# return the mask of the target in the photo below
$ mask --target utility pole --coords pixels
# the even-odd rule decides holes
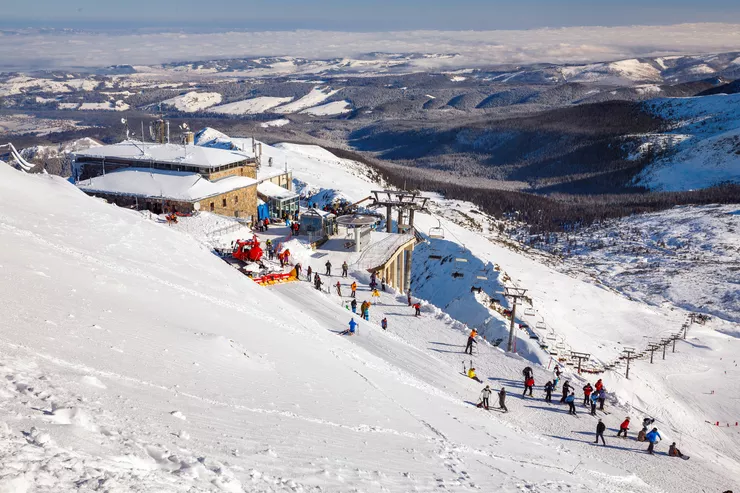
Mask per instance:
[[[649,343],[648,349],[646,350],[650,351],[651,356],[650,359],[650,363],[653,364],[653,359],[654,353],[660,346],[660,344],[654,343]]]
[[[581,374],[581,366],[582,360],[584,360],[588,361],[590,358],[590,353],[583,353],[571,351],[570,356],[574,359],[578,359],[578,374]]]
[[[513,350],[514,335],[516,314],[516,308],[519,299],[527,297],[526,296],[527,289],[521,288],[505,287],[505,291],[503,295],[511,300],[511,307],[512,305],[509,338],[507,348],[507,352],[512,352]]]
[[[632,359],[637,359],[638,357],[635,353],[635,349],[626,347],[623,349],[624,355],[622,358],[626,360],[626,378],[629,379],[629,377],[630,363]]]

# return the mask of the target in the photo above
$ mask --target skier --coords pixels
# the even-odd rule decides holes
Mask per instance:
[[[381,322],[381,326],[383,330],[387,330],[388,323],[386,318],[383,318]]]
[[[487,386],[481,391],[481,399],[477,406],[478,407],[482,407],[486,409],[487,410],[489,410],[489,398],[492,392],[489,385],[485,385]]]
[[[478,342],[474,340],[477,335],[477,330],[473,329],[470,334],[468,338],[467,343],[465,350],[466,355],[467,354],[471,354],[472,356],[472,348],[473,343],[477,343]]]
[[[386,281],[385,277],[381,277],[381,288],[384,293],[386,290]]]
[[[566,398],[569,396],[570,392],[570,385],[569,381],[566,381],[563,386],[562,392],[562,396],[560,401],[561,403],[565,403],[566,402]]]
[[[525,381],[527,380],[533,376],[533,371],[531,367],[528,366],[523,369],[524,382]]]
[[[419,317],[420,315],[420,310],[421,306],[419,302],[418,302],[413,305],[413,306],[415,310],[415,317]],[[472,352],[471,353],[472,355]]]
[[[411,292],[410,288],[407,293],[407,298],[408,306],[412,306]]]
[[[597,445],[600,437],[601,439],[602,443],[605,447],[606,443],[605,445],[604,433],[606,429],[606,425],[603,423],[601,419],[599,419],[596,430],[596,438],[595,442]]]
[[[627,438],[628,428],[629,430],[630,418],[628,417],[621,423],[620,428],[617,437],[622,436],[620,435],[624,434],[624,438]]]
[[[676,457],[685,458],[685,457],[677,447],[675,442],[673,442],[669,447],[668,455],[672,457]]]
[[[560,365],[556,365],[555,370],[554,368],[555,378],[556,382],[559,382],[561,377],[561,370],[559,366]],[[555,388],[557,388],[557,383],[555,383]]]
[[[325,265],[326,269],[325,275],[330,276],[331,274],[331,269],[332,265],[330,261],[328,260]]]
[[[646,440],[646,436],[648,431],[646,427],[643,427],[639,433],[638,431],[637,440],[639,442],[645,442]]]
[[[353,313],[356,313],[357,306],[357,302],[356,299],[352,299],[351,304],[351,308]]]
[[[356,297],[357,282],[353,282],[351,285],[351,297],[354,298]]]
[[[529,395],[530,397],[534,396],[532,394],[533,388],[535,384],[534,378],[531,375],[526,381],[524,390],[523,397],[526,396],[528,390],[529,391]]]
[[[575,397],[574,392],[570,392],[570,394],[565,398],[565,402],[569,405],[569,414],[576,415],[575,401]]]
[[[340,334],[341,335],[355,335],[357,325],[358,325],[354,320],[354,318],[352,318],[349,323],[349,328]]]
[[[468,369],[467,376],[472,379],[476,380],[477,382],[482,383],[482,382],[483,381],[478,378],[474,367],[472,367]]]
[[[552,396],[552,392],[554,387],[551,381],[549,381],[545,384],[544,389],[546,393],[545,400],[546,402],[551,403]]]
[[[593,389],[590,383],[587,383],[587,385],[583,387],[584,397],[584,401],[583,405],[586,406],[590,405],[589,404],[589,399]]]
[[[643,420],[642,424],[643,428],[647,428],[655,422],[654,418],[646,417]]]
[[[372,298],[377,298],[379,301],[380,295],[380,294],[378,290],[376,289],[374,289],[371,294]]]
[[[342,269],[342,277],[348,277],[348,265],[346,261],[344,261],[341,267]]]
[[[662,439],[657,429],[658,428],[653,428],[650,432],[646,434],[646,440],[649,441],[649,445],[647,451],[650,454],[654,454],[654,447],[657,441]]]
[[[602,385],[602,387],[598,392],[599,396],[599,399],[598,397],[600,407],[599,410],[604,411],[604,405],[606,397],[606,392]]]
[[[317,274],[315,275],[315,279],[314,281],[316,290],[321,290],[322,281],[319,275]]]
[[[307,281],[310,282],[312,281],[312,271],[313,273],[311,266],[308,266],[306,273],[307,273]]]
[[[498,393],[499,402],[499,406],[504,412],[508,412],[508,410],[505,404],[506,394],[505,388],[503,386]]]
[[[596,408],[598,400],[598,394],[594,393],[593,392],[590,398],[591,406],[591,414],[592,416],[596,416]]]
[[[336,286],[335,284],[338,296],[342,297],[341,290],[341,285],[339,281],[337,281]]]
[[[603,386],[603,384],[602,379],[598,379],[595,385],[595,390],[598,392],[602,390]]]

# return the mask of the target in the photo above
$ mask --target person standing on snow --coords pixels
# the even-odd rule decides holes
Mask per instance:
[[[387,323],[387,318],[384,317],[381,322],[381,326],[383,330],[387,330],[388,322]]]
[[[481,398],[479,403],[476,407],[482,407],[486,409],[487,410],[489,410],[489,398],[492,393],[492,392],[489,385],[485,385],[487,386],[481,391]]]
[[[315,276],[315,289],[320,291],[323,283],[319,275],[317,273]]]
[[[529,395],[530,397],[534,396],[532,394],[533,388],[535,384],[534,378],[530,375],[528,379],[525,381],[525,385],[524,392],[522,396],[526,396],[527,392],[528,391],[529,391]]]
[[[386,290],[386,281],[385,277],[381,277],[381,289],[384,293]]]
[[[353,298],[351,302],[351,308],[353,313],[356,313],[357,303],[356,299]]]
[[[372,299],[373,298],[377,298],[379,301],[380,295],[380,294],[378,290],[376,289],[374,289],[371,294]]]
[[[583,387],[584,397],[583,406],[588,406],[590,401],[589,400],[591,394],[593,390],[593,389],[590,383],[588,383]]]
[[[341,290],[341,284],[338,280],[335,286],[336,286],[336,288],[338,296],[342,297]]]
[[[342,269],[342,277],[348,277],[348,265],[346,261],[344,261],[341,267]]]
[[[300,276],[302,268],[301,264],[300,263],[296,263],[295,267],[296,275],[296,279],[299,280],[300,280]]]
[[[629,430],[630,418],[628,417],[621,423],[620,428],[617,437],[622,436],[620,435],[624,434],[624,438],[627,438],[628,428]]]
[[[477,331],[474,329],[472,329],[467,341],[467,344],[465,349],[465,353],[468,354],[472,355],[472,351],[473,343],[477,343],[478,342],[474,340],[477,335]]]
[[[591,408],[591,413],[589,413],[593,416],[596,416],[596,408],[598,400],[598,394],[594,393],[593,392],[590,398]]]
[[[551,403],[552,401],[552,394],[554,387],[551,381],[549,381],[545,384],[544,389],[546,393],[545,398],[545,402]]]
[[[498,394],[499,404],[499,408],[503,410],[504,412],[508,412],[508,410],[505,404],[506,396],[506,392],[504,387],[502,387],[499,392]]]
[[[353,281],[353,282],[351,285],[351,297],[353,298],[357,297],[356,296],[357,283]]]
[[[565,401],[569,406],[569,414],[576,415],[575,401],[575,397],[574,392],[570,392],[570,394],[566,397]]]
[[[598,396],[599,406],[600,404],[599,410],[604,411],[604,405],[606,397],[606,392],[605,388],[602,387],[598,392],[599,398]]]
[[[602,391],[603,385],[602,379],[598,379],[594,387],[597,392]]]
[[[649,443],[647,451],[650,454],[654,454],[654,447],[657,442],[662,439],[657,429],[658,428],[653,428],[650,432],[646,434],[646,439]]]
[[[604,432],[606,431],[606,425],[601,421],[603,420],[599,419],[596,430],[596,439],[594,443],[598,444],[599,438],[601,438],[602,444],[605,446]]]
[[[331,269],[332,265],[330,261],[328,259],[327,262],[325,264],[326,270],[325,274],[326,276],[330,276],[331,274]]]
[[[421,304],[418,302],[414,304],[413,307],[415,310],[415,317],[419,317],[420,316],[420,312]]]
[[[306,272],[307,276],[307,281],[310,282],[312,281],[312,267],[309,265]]]
[[[570,392],[570,385],[569,381],[566,381],[563,386],[562,392],[562,396],[560,401],[561,403],[565,403],[566,402],[566,398],[569,396]]]

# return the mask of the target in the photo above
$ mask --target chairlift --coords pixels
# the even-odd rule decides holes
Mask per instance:
[[[546,325],[544,321],[538,321],[535,326],[537,329],[541,329],[542,330],[546,329]],[[526,312],[525,313],[526,315]]]
[[[441,226],[441,222],[438,218],[438,225],[439,226],[430,228],[428,235],[430,238],[437,239],[445,239],[444,230]]]
[[[554,341],[558,339],[556,337],[554,333],[549,333],[546,335],[546,339]]]
[[[526,316],[535,316],[536,314],[534,309],[530,307],[526,308],[525,307],[524,314]]]
[[[456,257],[455,260],[456,262],[461,263],[466,263],[469,261],[465,258],[461,257]]]

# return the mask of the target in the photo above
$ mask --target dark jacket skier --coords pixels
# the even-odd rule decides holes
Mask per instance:
[[[356,299],[353,298],[351,302],[351,308],[353,313],[356,313],[357,306],[357,302]]]
[[[551,402],[553,389],[554,387],[551,381],[549,381],[545,384],[544,389],[546,393],[545,398],[546,403],[547,402]]]
[[[503,387],[499,390],[498,396],[499,402],[499,406],[504,412],[508,412],[508,410],[505,404],[506,394],[505,388]]]
[[[347,277],[348,275],[348,265],[346,261],[344,261],[342,265],[342,277]]]
[[[570,385],[569,381],[566,381],[563,385],[562,392],[562,396],[560,401],[561,403],[565,403],[566,402],[566,398],[569,396],[570,392]]]
[[[312,273],[313,273],[311,265],[310,267],[309,265],[306,272],[307,276],[307,281],[310,282],[312,281]]]
[[[606,429],[606,425],[603,423],[601,419],[599,419],[596,430],[596,438],[595,443],[598,443],[599,438],[601,438],[602,442],[602,443],[605,447],[604,433]]]
[[[325,265],[326,269],[325,275],[330,276],[331,274],[331,269],[332,265],[330,261],[327,261]]]

